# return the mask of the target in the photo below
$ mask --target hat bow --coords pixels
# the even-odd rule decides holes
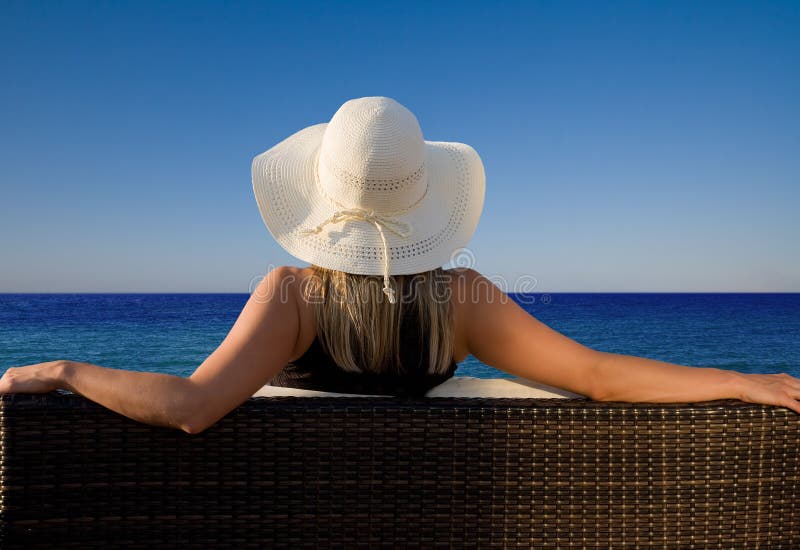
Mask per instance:
[[[382,241],[383,253],[383,293],[387,296],[390,303],[396,303],[396,294],[389,281],[389,249],[384,230],[388,230],[400,237],[407,238],[412,234],[413,227],[410,223],[377,213],[372,209],[350,208],[335,211],[331,216],[312,228],[300,230],[302,235],[320,234],[327,224],[344,223],[350,221],[364,221],[372,224],[378,232]]]

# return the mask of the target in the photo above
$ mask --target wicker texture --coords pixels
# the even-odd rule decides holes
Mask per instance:
[[[58,392],[45,395],[3,395],[0,404],[2,495],[0,506],[3,547],[155,547],[380,548],[664,547],[677,548],[800,548],[800,416],[787,409],[728,400],[686,404],[611,403],[569,399],[332,397],[286,397],[252,398],[202,435],[139,424],[75,395]]]

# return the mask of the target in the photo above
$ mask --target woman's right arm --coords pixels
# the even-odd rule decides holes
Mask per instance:
[[[522,378],[569,390],[599,401],[656,402],[691,402],[731,398],[749,402],[784,406],[800,413],[800,380],[785,374],[750,374],[714,368],[684,366],[640,357],[597,351],[587,347],[548,327],[526,312],[507,295],[480,274],[472,270],[465,270],[459,282],[458,293],[463,313],[465,335],[469,352],[486,364]]]

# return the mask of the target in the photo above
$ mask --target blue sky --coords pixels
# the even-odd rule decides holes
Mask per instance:
[[[800,2],[489,2],[473,6],[463,2],[399,3],[217,2],[23,2],[3,2],[0,26],[0,292],[243,292],[271,264],[300,264],[273,242],[258,213],[250,182],[250,159],[301,128],[328,120],[344,100],[380,94],[395,98],[416,113],[427,140],[466,141],[481,154],[488,175],[484,214],[470,245],[478,270],[513,282],[523,275],[536,277],[538,291],[800,291]]]

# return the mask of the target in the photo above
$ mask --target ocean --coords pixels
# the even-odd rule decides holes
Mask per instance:
[[[685,365],[721,368],[753,373],[787,372],[800,377],[800,294],[732,293],[540,293],[511,295],[532,315],[554,329],[596,350],[641,356]],[[248,294],[0,294],[0,374],[10,367],[66,358],[111,367],[188,376],[223,340],[247,300]],[[457,369],[456,376],[513,378],[469,356]]]

